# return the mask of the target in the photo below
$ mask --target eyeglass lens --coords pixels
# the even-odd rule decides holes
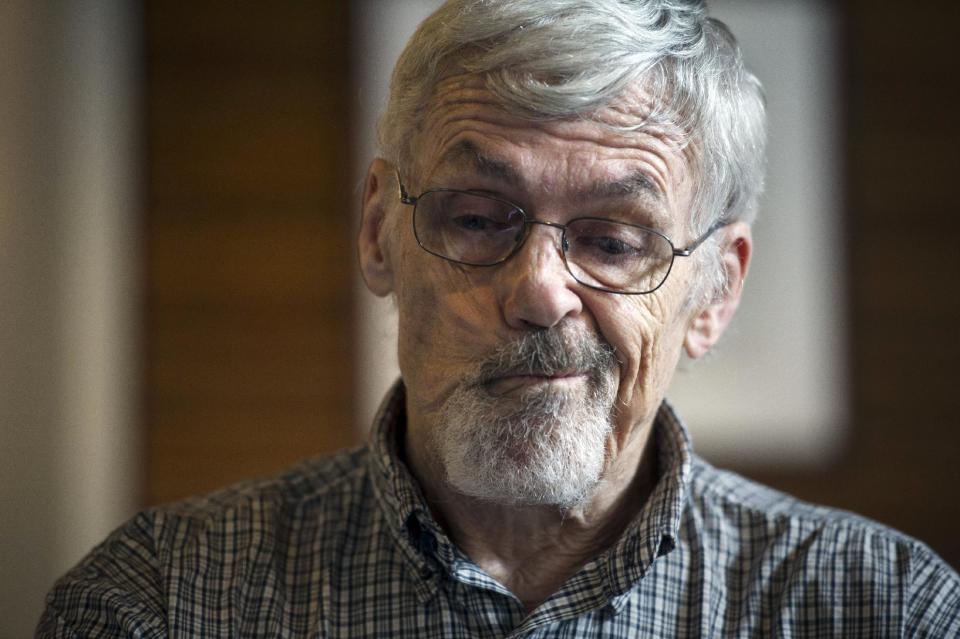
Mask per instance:
[[[516,206],[506,201],[487,196],[458,191],[438,190],[426,192],[418,199],[414,213],[414,229],[418,242],[429,252],[452,261],[477,266],[492,265],[506,260],[524,240],[528,232],[524,213]],[[564,232],[566,266],[575,279],[586,285],[615,291],[641,293],[655,290],[666,278],[673,261],[673,247],[665,237],[646,228],[599,218],[586,217],[569,221]]]

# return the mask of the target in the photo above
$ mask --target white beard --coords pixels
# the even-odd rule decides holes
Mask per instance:
[[[444,404],[439,428],[434,431],[433,446],[445,471],[447,482],[457,491],[483,500],[505,505],[555,505],[562,508],[572,508],[584,501],[599,481],[604,467],[607,440],[611,432],[616,393],[616,376],[613,349],[591,334],[577,334],[574,330],[551,329],[505,346],[486,360],[475,377],[460,384]],[[484,381],[499,375],[523,372],[555,372],[572,366],[590,372],[579,387],[565,389],[542,384],[516,397],[506,398],[491,395]]]

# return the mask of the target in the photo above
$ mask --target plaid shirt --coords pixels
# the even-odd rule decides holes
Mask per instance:
[[[368,447],[305,463],[275,478],[246,483],[212,495],[145,511],[117,531],[53,587],[37,632],[40,637],[610,637],[960,637],[960,578],[922,543],[850,514],[811,506],[712,467],[692,454],[683,425],[665,403],[657,417],[656,436],[659,482],[638,516],[613,546],[584,566],[544,603],[528,614],[516,598],[461,552],[431,516],[422,493],[398,455],[395,441],[405,422],[403,385],[398,384],[383,404]]]

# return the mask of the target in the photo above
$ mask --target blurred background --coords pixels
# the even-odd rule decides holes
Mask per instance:
[[[83,0],[67,3],[8,0],[0,4],[0,638],[30,635],[52,581],[137,509],[276,470],[296,460],[360,442],[381,390],[395,375],[389,308],[361,292],[354,266],[353,236],[362,171],[372,154],[372,126],[397,49],[434,2],[413,0],[278,0],[268,3]],[[730,22],[768,89],[772,125],[770,192],[758,223],[758,261],[740,324],[712,361],[685,367],[674,395],[691,424],[697,449],[711,460],[803,498],[856,511],[923,539],[956,568],[960,565],[960,395],[958,391],[960,236],[953,26],[960,18],[957,4],[930,0],[904,7],[857,0],[716,0],[715,11]],[[763,407],[731,414],[730,406]]]

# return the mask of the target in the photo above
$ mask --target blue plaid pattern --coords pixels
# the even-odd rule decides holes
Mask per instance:
[[[398,383],[383,404],[368,446],[331,457],[309,461],[271,479],[248,482],[214,494],[145,511],[118,530],[54,586],[36,633],[38,637],[647,637],[960,637],[960,577],[924,545],[885,527],[844,512],[809,505],[714,468],[692,454],[683,425],[665,403],[655,425],[659,482],[639,515],[615,545],[586,565],[543,604],[528,614],[512,594],[463,554],[431,516],[419,488],[397,454],[396,436],[405,426],[403,385]]]

